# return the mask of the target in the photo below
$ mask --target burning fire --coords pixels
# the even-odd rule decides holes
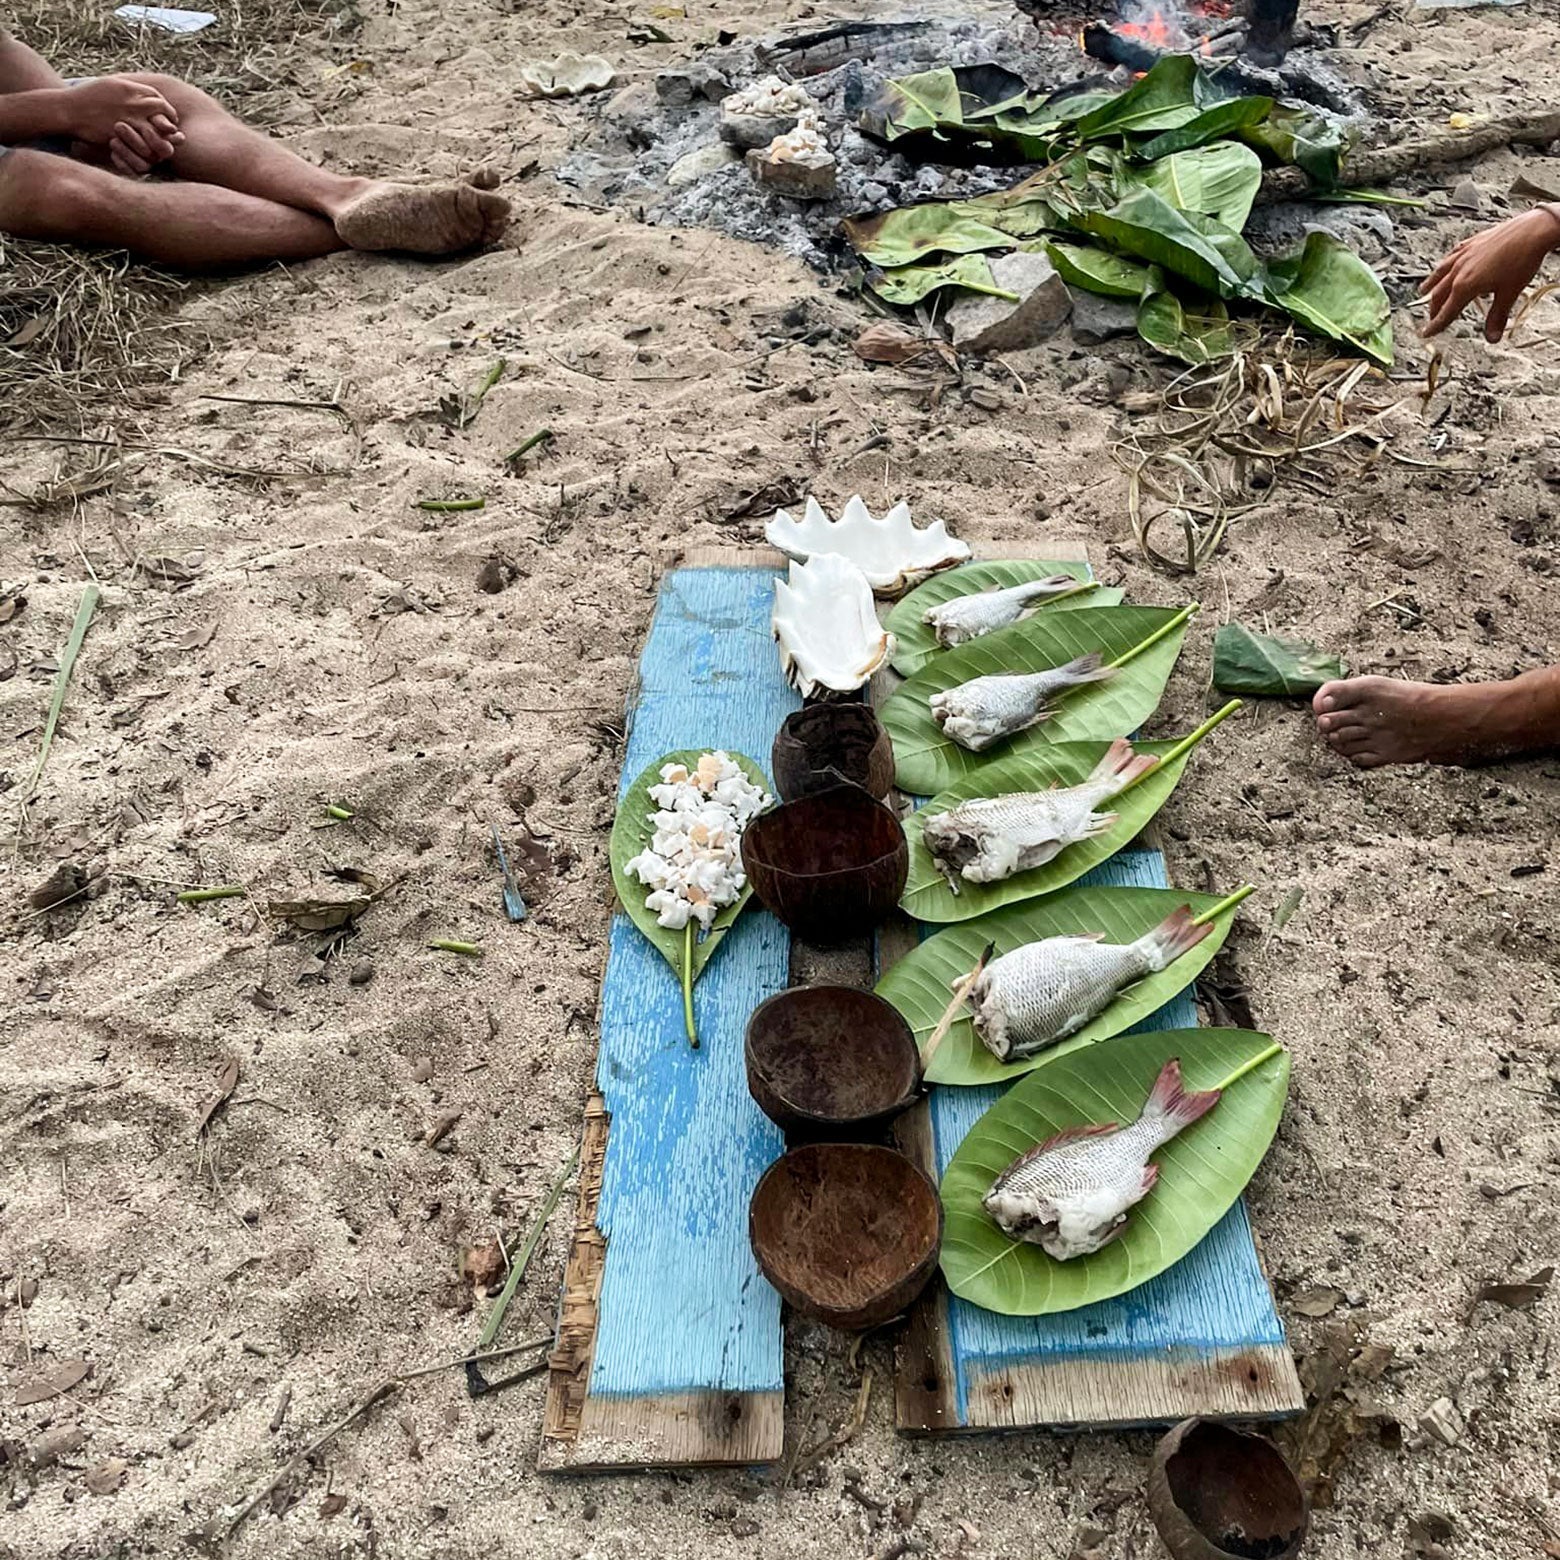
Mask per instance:
[[[1184,11],[1174,7],[1168,11],[1157,4],[1147,3],[1123,5],[1124,19],[1115,24],[1114,31],[1162,52],[1189,52],[1195,50],[1205,55],[1212,54],[1211,40],[1206,31],[1195,33],[1189,23],[1226,16],[1229,10],[1228,0],[1207,0],[1203,4],[1192,3]]]

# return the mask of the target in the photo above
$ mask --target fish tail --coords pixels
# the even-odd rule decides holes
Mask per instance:
[[[1105,783],[1109,788],[1106,794],[1113,795],[1157,765],[1159,761],[1156,755],[1137,754],[1127,739],[1117,738],[1089,776],[1089,781]]]
[[[1190,906],[1182,906],[1138,940],[1137,946],[1148,962],[1151,971],[1161,971],[1195,946],[1212,931],[1212,922],[1195,925]]]
[[[1077,658],[1054,671],[1054,677],[1063,684],[1082,684],[1107,680],[1116,675],[1116,667],[1103,664],[1101,655],[1096,651]]]
[[[1143,1119],[1158,1124],[1162,1134],[1162,1140],[1166,1141],[1213,1109],[1221,1097],[1221,1091],[1215,1090],[1188,1093],[1183,1089],[1179,1058],[1170,1058],[1162,1068],[1143,1111]]]

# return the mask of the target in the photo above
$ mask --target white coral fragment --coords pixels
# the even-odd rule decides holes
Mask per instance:
[[[913,524],[908,504],[899,503],[880,519],[873,516],[859,495],[849,499],[839,520],[833,522],[816,500],[809,497],[803,519],[797,521],[786,510],[777,511],[765,531],[770,543],[794,559],[804,560],[826,553],[839,554],[857,565],[876,594],[891,598],[938,571],[966,561],[971,554],[968,545],[948,535],[942,520],[918,530]]]
[[[776,580],[772,625],[787,676],[806,698],[819,689],[844,695],[860,688],[893,654],[896,640],[877,621],[872,589],[865,574],[848,558],[837,553],[820,552],[803,562],[791,562],[787,581]]]

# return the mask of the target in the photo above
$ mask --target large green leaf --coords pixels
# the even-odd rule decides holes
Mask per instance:
[[[1161,58],[1133,87],[1074,122],[1078,137],[1087,142],[1109,137],[1177,129],[1197,118],[1200,110],[1196,95],[1197,66],[1188,55],[1168,55]]]
[[[1104,808],[1117,814],[1117,822],[1104,832],[1071,845],[1046,864],[993,883],[960,882],[959,892],[954,894],[924,844],[920,819],[972,798],[1049,789],[1053,785],[1074,786],[1086,778],[1111,745],[1106,740],[1043,744],[1023,755],[990,760],[985,767],[934,796],[921,811],[904,821],[910,848],[909,871],[901,905],[908,914],[929,923],[961,922],[1014,903],[1049,894],[1071,883],[1128,844],[1164,805],[1184,772],[1189,754],[1162,764]],[[1164,757],[1176,744],[1172,741],[1135,741],[1135,751]]]
[[[1154,190],[1138,187],[1127,194],[1109,211],[1089,210],[1077,216],[1077,225],[1118,249],[1158,265],[1191,281],[1200,291],[1224,297],[1256,296],[1260,291],[1260,265],[1242,236],[1203,214],[1178,210]]]
[[[864,105],[859,122],[864,132],[910,156],[926,156],[938,161],[978,159],[981,163],[1044,160],[1062,121],[1044,107],[1042,99],[1029,93],[1022,78],[994,64],[940,68],[885,82]]]
[[[1196,117],[1177,128],[1160,133],[1133,145],[1133,156],[1147,162],[1208,143],[1265,120],[1274,108],[1273,99],[1261,95],[1223,100],[1199,112]]]
[[[1250,147],[1231,141],[1222,141],[1164,156],[1142,168],[1123,174],[1123,193],[1134,186],[1151,189],[1179,211],[1207,214],[1235,234],[1243,230],[1262,182],[1262,161]]]
[[[1000,631],[942,653],[896,691],[884,705],[880,716],[894,743],[897,786],[911,794],[932,795],[1004,758],[1037,752],[1057,742],[1120,737],[1137,728],[1157,706],[1184,639],[1185,622],[1175,608],[1115,606],[1036,615]],[[1078,657],[1097,651],[1108,664],[1146,645],[1110,679],[1069,689],[1060,696],[1050,719],[1017,734],[983,754],[970,752],[943,735],[930,710],[929,696],[984,675],[1039,672],[1063,666]]]
[[[1164,286],[1150,288],[1139,304],[1137,316],[1137,329],[1141,338],[1156,349],[1191,365],[1201,365],[1232,354],[1236,347],[1227,309],[1222,300],[1208,300],[1187,307]]]
[[[661,927],[644,902],[649,891],[625,871],[627,862],[650,846],[653,835],[652,815],[659,810],[649,796],[650,787],[660,783],[660,771],[667,763],[681,763],[693,769],[707,748],[672,752],[657,759],[641,773],[619,803],[610,837],[609,854],[614,887],[623,910],[677,973],[682,971],[685,945],[685,932]],[[718,914],[708,933],[694,943],[691,974],[696,979],[752,895],[751,885],[746,885],[737,901]],[[739,752],[727,752],[755,784],[767,791],[773,790],[768,779],[755,762]]]
[[[1328,188],[1339,181],[1342,162],[1349,143],[1348,135],[1313,110],[1280,102],[1264,120],[1243,127],[1237,132],[1244,141],[1281,163],[1298,166],[1321,187]]]
[[[896,604],[884,624],[895,635],[897,648],[892,663],[902,677],[911,677],[928,661],[945,653],[936,643],[932,630],[922,621],[925,612],[957,597],[987,590],[1010,587],[1059,574],[1069,574],[1084,585],[1090,575],[1087,563],[1021,560],[968,564],[938,573]],[[1053,598],[1035,610],[1046,612],[1083,607],[1100,607],[1120,604],[1124,594],[1120,589],[1099,588]]]
[[[1103,296],[1136,300],[1142,296],[1153,274],[1150,266],[1093,246],[1047,241],[1044,248],[1054,267],[1068,285]]]
[[[953,983],[972,969],[988,944],[994,945],[997,957],[1044,938],[1102,932],[1109,943],[1126,944],[1150,931],[1183,904],[1200,915],[1222,903],[1218,896],[1157,887],[1072,887],[1033,902],[1010,906],[938,932],[893,966],[876,987],[877,993],[893,1004],[912,1027],[919,1047],[925,1045],[947,1009]],[[947,1032],[927,1069],[927,1079],[935,1084],[980,1085],[1007,1082],[1071,1051],[1110,1038],[1146,1018],[1193,981],[1217,954],[1233,924],[1238,907],[1230,906],[1214,918],[1209,935],[1166,968],[1125,989],[1096,1019],[1057,1045],[1019,1062],[1001,1064],[979,1039],[966,1009]]]
[[[902,306],[911,306],[939,288],[955,286],[1017,302],[1018,295],[1000,288],[993,277],[989,262],[984,254],[969,253],[942,260],[871,271],[867,283],[875,293],[887,302]]]
[[[1322,334],[1354,346],[1381,365],[1390,366],[1393,360],[1391,304],[1375,271],[1330,233],[1312,232],[1299,253],[1268,264],[1266,294],[1269,301]]]
[[[904,207],[872,217],[846,219],[841,226],[848,240],[865,261],[886,270],[922,262],[934,254],[964,254],[1017,248],[1015,236],[994,226],[974,202],[934,203]]]
[[[946,1219],[940,1261],[952,1293],[987,1309],[1010,1315],[1039,1315],[1070,1310],[1132,1290],[1178,1262],[1217,1224],[1242,1191],[1264,1156],[1282,1118],[1291,1058],[1265,1035],[1234,1029],[1190,1029],[1125,1036],[1058,1056],[1019,1081],[973,1127],[947,1167],[941,1190]],[[1158,1184],[1132,1211],[1122,1234],[1095,1254],[1060,1263],[1033,1244],[1010,1241],[991,1220],[981,1204],[994,1179],[1019,1155],[1069,1126],[1136,1120],[1164,1062],[1178,1056],[1188,1092],[1228,1083],[1220,1103],[1151,1157],[1160,1169]]]
[[[1215,687],[1232,693],[1291,697],[1312,695],[1325,683],[1344,675],[1339,658],[1304,640],[1259,634],[1235,621],[1220,626],[1215,637],[1212,680]]]

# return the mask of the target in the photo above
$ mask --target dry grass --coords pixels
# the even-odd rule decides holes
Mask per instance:
[[[202,333],[182,321],[171,306],[191,285],[117,255],[0,238],[0,436],[26,430],[76,433],[112,420],[115,409],[143,407],[209,344]],[[97,0],[42,0],[25,15],[13,14],[13,30],[66,76],[89,75],[131,69],[165,71],[202,86],[251,123],[267,125],[311,90],[318,77],[302,75],[303,64],[338,46],[355,31],[359,20],[351,6],[317,0],[241,0],[218,7],[220,22],[196,36],[183,38],[152,28],[130,29]]]

